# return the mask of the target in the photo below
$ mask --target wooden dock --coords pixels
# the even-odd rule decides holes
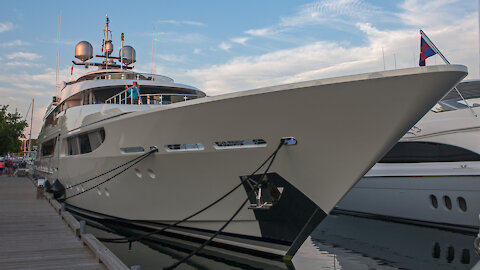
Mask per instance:
[[[104,247],[96,238],[89,234],[81,240],[69,229],[66,218],[59,215],[43,196],[43,192],[38,192],[33,183],[27,178],[0,176],[0,269],[88,269],[113,269],[101,259],[98,252],[91,245],[92,241]],[[129,269],[124,265],[120,265],[119,269]]]

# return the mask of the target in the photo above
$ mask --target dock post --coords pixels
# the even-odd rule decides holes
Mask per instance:
[[[65,211],[65,206],[66,208],[65,203],[61,203],[60,205],[61,205],[60,209],[62,213],[63,212]]]
[[[139,265],[134,265],[129,268],[132,270],[141,270],[141,266]]]
[[[80,235],[82,235],[86,233],[86,221],[84,220],[80,220]]]

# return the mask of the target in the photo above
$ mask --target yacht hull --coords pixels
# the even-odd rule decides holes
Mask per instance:
[[[276,149],[282,137],[294,137],[298,144],[282,146],[269,171],[276,186],[283,189],[279,201],[268,210],[249,209],[246,205],[214,242],[281,256],[292,256],[312,231],[344,195],[406,131],[424,115],[435,103],[467,74],[466,67],[451,65],[416,68],[357,75],[271,87],[188,101],[107,118],[84,125],[69,125],[68,118],[76,118],[76,108],[69,109],[56,128],[47,129],[39,137],[40,142],[58,135],[57,156],[40,159],[38,166],[57,169],[48,174],[49,179],[57,178],[67,187],[90,178],[131,160],[143,153],[125,153],[121,149],[157,146],[159,150],[125,172],[95,189],[68,199],[67,203],[79,209],[113,218],[162,224],[169,224],[182,219],[216,200],[241,182],[242,177],[248,176]],[[239,189],[211,208],[171,231],[203,240],[220,228],[232,215],[249,194],[246,187]],[[66,156],[66,138],[102,127],[106,134],[104,143],[90,154]],[[236,147],[221,149],[214,147],[215,142],[263,139],[267,144],[254,147]],[[201,144],[201,150],[183,151],[170,151],[167,146],[176,144]],[[82,187],[65,190],[67,198],[104,180],[107,176],[85,183]],[[106,111],[113,105],[97,105]]]
[[[401,222],[474,232],[478,232],[479,224],[478,214],[480,213],[480,190],[478,184],[480,176],[476,175],[444,175],[440,176],[402,176],[364,177],[357,184],[342,200],[338,205],[338,212],[399,221]]]

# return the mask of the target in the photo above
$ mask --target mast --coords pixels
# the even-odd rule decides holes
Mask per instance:
[[[109,28],[109,18],[107,13],[106,18],[106,25],[104,29],[104,37],[102,43],[102,55],[95,55],[96,57],[103,58],[103,62],[86,62],[93,58],[93,46],[87,41],[82,41],[78,43],[75,48],[75,58],[81,60],[81,62],[71,61],[75,65],[81,65],[87,68],[91,66],[96,66],[100,69],[118,68],[124,70],[134,69],[130,65],[136,62],[135,49],[131,46],[123,46],[124,40],[124,35],[122,32],[122,42],[118,57],[112,55],[114,49],[112,39],[112,32]],[[119,60],[120,64],[116,64],[115,60]]]
[[[33,120],[34,104],[34,100],[32,97],[32,106],[31,117],[30,126],[29,137],[29,141],[28,148],[29,156],[31,156],[31,148],[32,150],[31,143],[32,126]]]
[[[105,69],[108,69],[108,61],[109,55],[108,50],[106,46],[109,40],[108,37],[108,32],[109,22],[108,13],[106,16],[106,27],[104,31],[105,36],[104,37],[104,48],[105,62],[106,64]]]
[[[60,45],[60,39],[61,21],[61,11],[59,14],[58,26],[57,33],[57,50],[56,75],[56,95],[58,95],[59,81],[59,71]]]
[[[152,35],[152,54],[151,67],[151,71],[149,71],[153,74],[154,74],[155,62],[154,64],[155,60],[155,54],[154,50],[155,46],[155,30],[154,28]]]
[[[121,66],[121,70],[123,70],[123,54],[124,38],[124,33],[121,33],[121,46],[120,50]]]

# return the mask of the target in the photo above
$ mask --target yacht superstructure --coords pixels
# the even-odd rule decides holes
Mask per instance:
[[[459,229],[478,231],[480,207],[480,119],[474,115],[480,113],[480,80],[471,80],[460,83],[457,87],[461,94],[452,91],[416,124],[411,129],[357,184],[338,205],[338,210],[350,212],[352,214],[362,214],[407,222]]]
[[[37,173],[52,181],[57,180],[65,190],[63,197],[69,208],[86,215],[148,229],[170,226],[218,200],[212,207],[163,232],[188,241],[203,241],[211,236],[228,221],[228,226],[213,240],[212,245],[258,254],[291,258],[308,236],[343,196],[386,151],[451,88],[467,75],[467,67],[456,65],[424,67],[380,72],[281,85],[209,97],[197,88],[177,83],[167,77],[133,72],[129,67],[134,62],[135,50],[123,48],[119,58],[112,58],[113,47],[107,35],[103,44],[103,63],[90,63],[92,46],[84,42],[77,46],[76,55],[84,66],[98,66],[100,70],[87,73],[74,81],[66,83],[46,113],[44,125],[39,136],[40,154],[36,162]],[[129,164],[120,174],[115,173],[122,164]],[[256,170],[262,162],[268,169]],[[241,205],[244,200],[250,201],[248,205]],[[240,205],[239,213],[231,216]]]

